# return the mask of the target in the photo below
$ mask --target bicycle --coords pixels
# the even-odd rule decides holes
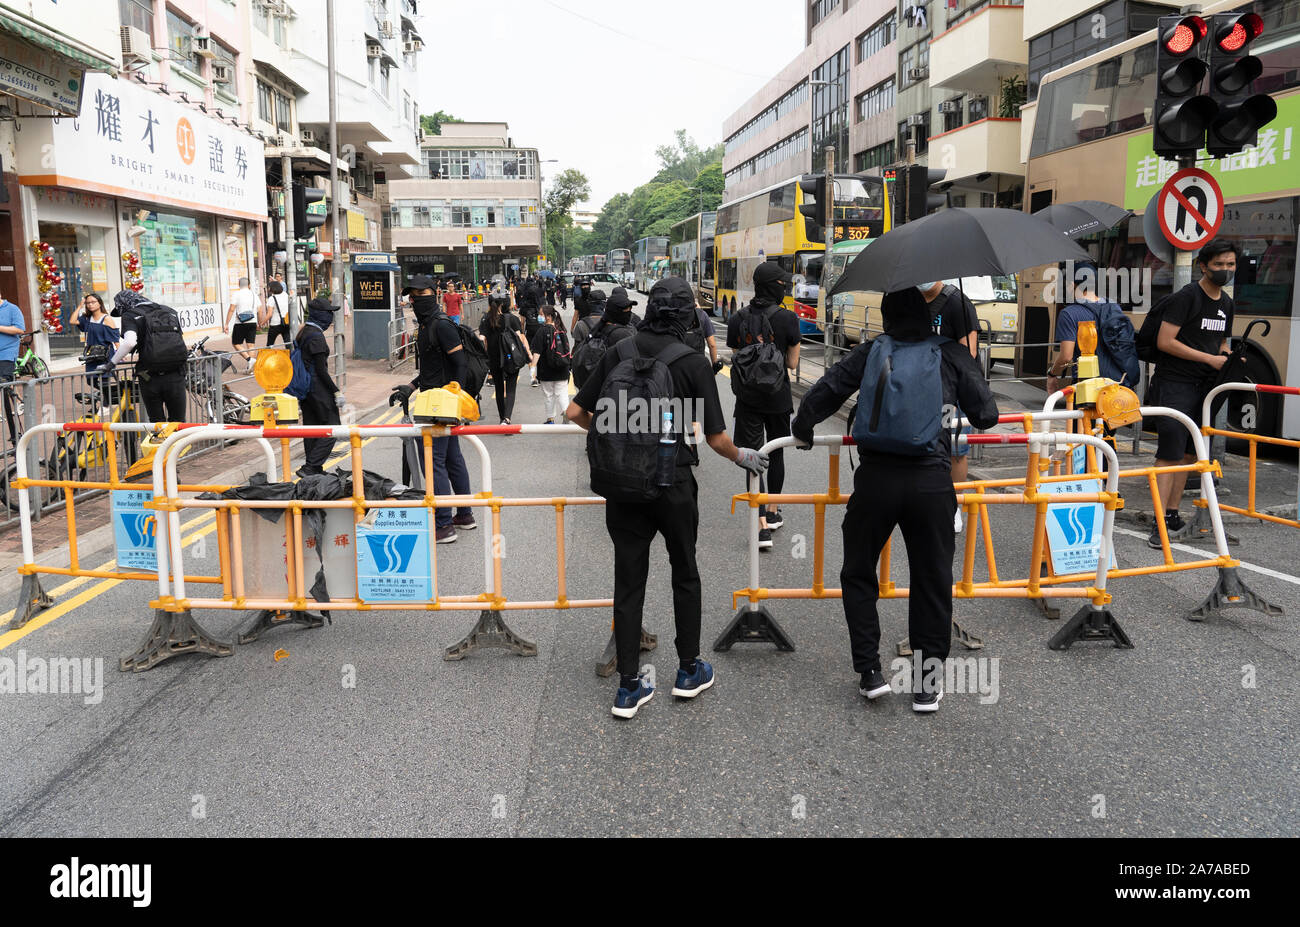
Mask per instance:
[[[47,365],[34,351],[32,337],[39,332],[33,331],[23,333],[20,337],[20,353],[15,362],[14,378],[32,377],[37,379],[49,377],[49,371]]]
[[[44,466],[49,479],[86,481],[91,470],[103,467],[108,461],[107,442],[115,440],[115,434],[107,431],[61,433],[56,439],[53,451]],[[132,381],[119,379],[114,370],[105,397],[103,388],[73,394],[76,401],[87,408],[77,422],[98,423],[131,423],[139,421],[136,388]],[[123,434],[123,462],[129,466],[138,458],[134,435]]]
[[[203,358],[221,356],[221,374],[233,368],[233,363],[228,355],[218,355],[206,349],[205,345],[209,337],[204,337],[190,349],[187,360],[187,391],[203,406],[207,421],[231,424],[243,424],[249,421],[251,405],[247,398],[225,387],[224,383],[220,383],[221,414],[218,418],[213,399],[213,390],[202,364],[189,363]]]

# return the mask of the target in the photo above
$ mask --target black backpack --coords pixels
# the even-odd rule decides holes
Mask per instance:
[[[606,339],[606,329],[611,328],[604,319],[599,319],[589,327],[587,335],[573,353],[572,362],[572,374],[575,386],[581,389],[586,380],[591,376],[600,364],[609,346]]]
[[[486,349],[477,334],[470,328],[462,324],[456,324],[457,330],[465,357],[466,365],[465,381],[460,384],[462,391],[477,400],[488,375],[490,367]]]
[[[740,312],[739,325],[744,345],[733,354],[730,380],[733,392],[738,400],[749,405],[763,406],[781,391],[786,382],[784,353],[774,344],[774,334],[770,324],[770,313],[765,310],[755,310],[750,306]]]
[[[178,370],[186,366],[188,350],[183,337],[181,323],[176,310],[169,306],[150,302],[143,307],[142,315],[146,325],[146,336],[138,347],[138,367],[147,372]]]
[[[507,318],[503,313],[502,320],[502,327],[499,339],[499,361],[500,369],[507,378],[516,375],[527,363],[527,353],[520,339],[518,332],[509,324]]]
[[[655,357],[640,356],[634,339],[629,337],[612,348],[618,360],[603,382],[596,408],[613,412],[598,412],[587,435],[587,453],[591,471],[591,489],[607,500],[621,502],[646,502],[658,498],[662,491],[656,480],[660,435],[658,412],[673,400],[674,389],[669,366],[692,353],[684,343],[672,344]],[[688,423],[674,422],[674,430],[680,435]]]
[[[1152,363],[1159,363],[1162,358],[1162,353],[1156,345],[1164,314],[1168,304],[1175,294],[1171,294],[1160,301],[1149,311],[1136,335],[1136,349],[1138,358],[1143,362]]]
[[[569,372],[572,364],[572,353],[568,336],[561,326],[549,326],[551,330],[549,337],[544,336],[543,354],[539,364],[539,371],[548,375],[552,375]]]
[[[684,337],[684,343],[693,350],[697,352],[704,352],[706,345],[706,337],[699,320],[698,310],[692,317],[692,324],[687,330]]]

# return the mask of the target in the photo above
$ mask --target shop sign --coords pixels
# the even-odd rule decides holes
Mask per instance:
[[[263,143],[236,128],[128,80],[118,80],[100,71],[86,74],[83,108],[78,119],[65,119],[24,131],[19,141],[19,175],[23,185],[65,187],[206,211],[263,222],[267,215]]]
[[[15,36],[0,33],[0,92],[39,104],[60,114],[76,117],[81,107],[85,69],[61,57],[23,41]]]

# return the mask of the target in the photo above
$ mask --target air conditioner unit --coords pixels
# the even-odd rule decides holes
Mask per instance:
[[[212,79],[214,83],[231,83],[233,76],[233,70],[231,66],[227,64],[212,64]]]
[[[906,124],[909,126],[923,126],[925,123],[925,116],[922,114],[914,114],[907,117]]]
[[[394,36],[394,31],[392,23],[389,21],[384,21],[380,23],[380,32],[383,37],[392,39]]]
[[[943,113],[960,113],[962,110],[962,100],[951,100],[949,101],[943,101],[938,104],[938,112]]]
[[[917,82],[929,79],[929,71],[928,67],[917,67],[908,69],[907,75],[909,82]]]
[[[423,45],[422,41],[418,39],[415,39],[404,42],[404,52],[408,54],[419,53],[422,49]]]
[[[151,39],[147,33],[135,27],[122,24],[120,31],[122,55],[124,64],[135,62],[151,63],[152,59],[152,52]]]
[[[191,39],[190,52],[203,58],[212,59],[218,57],[211,47],[211,40],[209,36],[193,36]]]
[[[381,58],[383,54],[382,46],[375,44],[367,44],[367,58],[372,59]]]
[[[317,141],[316,133],[312,130],[303,128],[304,129],[300,129],[300,136],[304,145],[314,145]]]

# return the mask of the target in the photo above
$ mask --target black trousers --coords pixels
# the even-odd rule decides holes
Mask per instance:
[[[151,422],[155,423],[170,422],[186,422],[187,411],[185,377],[181,370],[160,374],[149,374],[147,380],[144,375],[139,376],[140,396]]]
[[[266,335],[266,347],[270,347],[274,343],[277,338],[282,338],[285,345],[289,347],[290,339],[290,327],[288,323],[280,325],[273,325],[268,327]]]
[[[909,567],[909,636],[912,649],[923,659],[947,659],[951,642],[953,557],[955,544],[953,522],[957,504],[948,468],[894,468],[865,462],[855,472],[854,491],[849,502],[842,527],[845,560],[841,573],[843,604],[849,632],[854,670],[861,674],[880,667],[880,627],[877,606],[879,591],[877,567],[880,553],[896,526],[901,526]]]
[[[324,398],[312,393],[300,401],[300,416],[303,425],[340,425],[339,411],[333,398]],[[329,458],[335,444],[335,438],[304,438],[305,464],[312,467],[321,467]]]
[[[615,550],[614,627],[619,673],[626,676],[636,675],[638,668],[645,590],[648,577],[650,548],[656,534],[661,534],[670,560],[676,633],[675,644],[680,661],[693,660],[699,655],[701,624],[701,583],[695,555],[698,529],[698,488],[692,472],[682,477],[654,501],[632,503],[609,501],[606,505],[606,525]]]
[[[777,413],[759,412],[738,405],[735,411],[735,418],[733,440],[737,446],[758,449],[768,440],[790,435],[790,411]],[[771,453],[769,467],[765,475],[760,477],[760,491],[779,495],[784,485],[784,464],[783,449]],[[767,515],[767,506],[760,508],[760,515]]]
[[[500,419],[504,420],[512,418],[516,395],[519,371],[512,376],[507,376],[500,367],[490,366],[490,372],[493,380],[495,400]]]

